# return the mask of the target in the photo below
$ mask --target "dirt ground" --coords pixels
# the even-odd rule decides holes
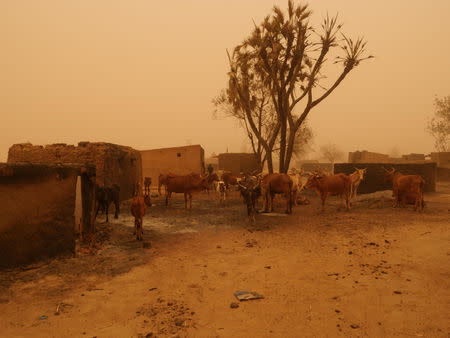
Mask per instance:
[[[155,206],[149,209],[144,219],[144,242],[137,242],[132,233],[133,222],[127,203],[123,203],[120,218],[104,225],[103,216],[99,217],[97,238],[90,247],[80,246],[75,257],[61,258],[0,272],[0,336],[5,337],[171,337],[323,337],[327,336],[416,337],[449,337],[450,327],[450,185],[439,184],[437,193],[425,194],[426,207],[423,213],[413,212],[411,206],[406,209],[392,209],[390,191],[358,196],[350,212],[344,211],[338,198],[332,197],[327,201],[326,210],[321,212],[318,198],[308,193],[311,204],[295,207],[293,215],[283,215],[284,205],[281,200],[275,215],[258,214],[255,226],[248,224],[244,207],[236,191],[223,206],[218,206],[213,194],[194,195],[193,210],[184,210],[181,195],[176,198],[171,208],[163,207],[163,200],[155,200]],[[236,290],[258,291],[265,299],[238,302],[234,296]],[[233,301],[239,304],[237,308],[229,307]]]

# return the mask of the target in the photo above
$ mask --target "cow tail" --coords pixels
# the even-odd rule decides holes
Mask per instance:
[[[289,209],[290,213],[292,213],[293,203],[293,182],[291,179],[289,182]]]

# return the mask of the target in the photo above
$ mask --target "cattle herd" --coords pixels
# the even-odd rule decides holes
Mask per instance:
[[[192,194],[201,191],[213,191],[218,194],[219,205],[223,203],[231,189],[238,190],[246,207],[249,221],[254,223],[257,212],[257,201],[261,196],[263,204],[263,212],[272,212],[274,196],[278,194],[283,195],[286,202],[285,212],[291,214],[294,205],[310,203],[307,199],[297,195],[304,189],[312,189],[316,191],[321,200],[323,209],[328,195],[340,196],[347,210],[351,208],[351,200],[355,198],[360,184],[364,177],[366,169],[356,169],[350,176],[342,173],[334,174],[328,174],[320,171],[308,172],[291,170],[288,174],[278,173],[258,173],[234,175],[228,172],[218,173],[211,173],[204,175],[192,173],[188,175],[160,174],[158,181],[158,192],[161,196],[161,188],[165,186],[165,205],[169,208],[172,193],[184,193],[185,209],[189,203],[189,208],[192,208]],[[385,169],[384,181],[392,183],[394,202],[393,207],[414,204],[414,210],[423,210],[424,204],[423,200],[424,180],[420,175],[404,175],[392,168],[391,170]],[[147,176],[144,180],[144,194],[143,194],[141,182],[136,183],[130,210],[135,220],[134,232],[138,240],[143,240],[143,217],[147,207],[151,205],[150,193],[151,179]],[[115,219],[119,215],[119,196],[120,188],[116,185],[109,187],[96,187],[96,196],[97,204],[95,218],[100,210],[106,214],[106,220],[108,223],[108,208],[111,203],[115,203]]]

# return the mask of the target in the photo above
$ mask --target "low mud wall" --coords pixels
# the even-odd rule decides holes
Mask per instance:
[[[11,267],[59,255],[66,255],[74,253],[77,235],[75,231],[75,219],[74,214],[77,176],[81,177],[83,189],[83,205],[82,220],[84,232],[93,230],[92,216],[93,212],[94,184],[95,177],[92,179],[95,168],[83,169],[79,167],[17,164],[0,164],[0,268]]]
[[[376,163],[336,163],[334,169],[336,173],[342,173],[349,174],[355,171],[355,167],[360,168],[367,168],[367,172],[365,177],[358,189],[358,193],[371,193],[373,192],[392,189],[392,184],[384,182],[385,167],[387,169],[394,168],[404,174],[415,174],[420,175],[424,178],[425,182],[424,190],[427,192],[432,192],[436,191],[436,180],[437,174],[436,163],[422,163],[408,164]]]
[[[77,146],[64,144],[55,144],[43,146],[26,143],[24,144],[16,144],[10,147],[8,154],[8,163],[17,163],[48,164],[52,165],[59,164],[65,164],[92,165],[96,167],[96,183],[101,186],[116,184],[120,187],[120,199],[125,200],[131,198],[133,194],[134,184],[138,181],[142,180],[142,162],[140,152],[129,147],[114,144],[98,142],[79,142]]]
[[[450,180],[450,168],[437,167],[437,181],[442,181],[449,182]]]

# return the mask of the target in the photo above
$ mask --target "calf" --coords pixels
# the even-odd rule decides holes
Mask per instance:
[[[364,178],[364,176],[367,170],[366,168],[362,169],[355,168],[356,171],[349,175],[350,181],[350,199],[351,199],[355,198],[357,194],[357,190],[361,182]]]
[[[100,187],[96,185],[95,191],[96,195],[97,206],[94,219],[97,217],[99,210],[106,214],[106,222],[109,222],[108,216],[109,206],[113,202],[115,206],[115,213],[114,218],[118,219],[120,200],[120,189],[118,185],[114,184],[108,187],[109,186]]]
[[[261,190],[259,182],[256,177],[249,177],[243,182],[238,184],[239,189],[247,208],[247,213],[249,221],[255,223],[256,207],[257,200],[261,194]]]
[[[308,190],[309,189],[313,188],[318,194],[322,201],[322,209],[324,209],[326,198],[328,194],[335,195],[339,195],[343,200],[347,210],[351,209],[350,208],[350,180],[349,176],[341,173],[339,174],[333,175],[317,174],[317,173],[310,176],[305,186]]]
[[[144,182],[144,188],[145,192],[144,195],[146,195],[146,196],[150,194],[150,187],[152,182],[151,177],[145,177]]]
[[[219,199],[219,204],[221,204],[225,201],[226,197],[226,187],[224,182],[222,181],[218,181],[214,182],[214,190],[218,193]]]
[[[136,192],[131,205],[130,210],[132,215],[135,219],[134,230],[134,234],[136,234],[136,240],[143,240],[143,217],[145,213],[146,209],[146,204],[143,196],[142,195],[142,189],[140,183],[136,183]]]
[[[404,175],[394,169],[393,167],[391,171],[384,168],[386,172],[384,176],[385,182],[390,182],[393,186],[393,192],[394,198],[393,207],[397,207],[399,205],[399,201],[401,201],[402,206],[405,206],[408,200],[414,200],[414,210],[417,210],[417,207],[422,212],[424,203],[423,200],[423,193],[425,181],[420,175]]]

